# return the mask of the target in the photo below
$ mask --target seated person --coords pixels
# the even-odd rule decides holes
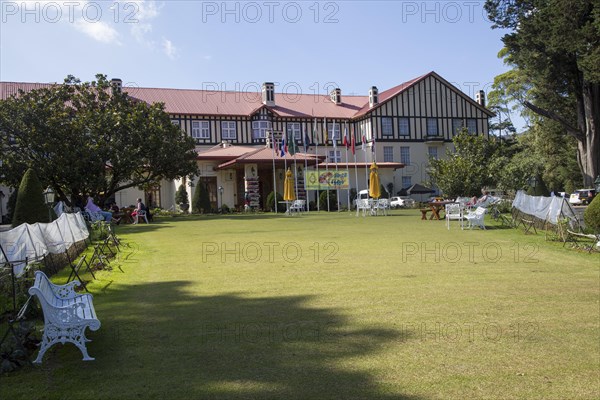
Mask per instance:
[[[85,208],[88,212],[102,215],[102,216],[106,222],[111,222],[112,218],[112,213],[107,211],[103,211],[100,207],[95,204],[92,197],[88,197],[88,200],[86,205]]]
[[[131,214],[131,215],[136,221],[138,219],[136,218],[140,211],[145,211],[146,213],[146,217],[148,221],[152,220],[152,216],[149,211],[148,209],[143,202],[141,198],[137,198],[137,204],[135,209]]]
[[[110,208],[111,213],[112,211],[113,217],[113,222],[114,222],[118,225],[120,222],[123,216],[123,213],[121,213],[119,208],[115,202],[112,202]]]

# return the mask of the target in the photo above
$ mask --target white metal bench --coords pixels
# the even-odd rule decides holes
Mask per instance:
[[[89,294],[77,294],[73,288],[81,283],[75,280],[65,285],[54,285],[42,271],[36,271],[34,284],[29,290],[30,295],[37,296],[43,311],[45,324],[40,351],[34,363],[41,363],[44,354],[50,347],[59,342],[63,344],[70,342],[74,344],[80,349],[84,361],[95,360],[87,353],[86,342],[91,341],[85,337],[85,330],[88,326],[92,331],[98,330],[101,324],[97,318],[93,303],[93,296]]]

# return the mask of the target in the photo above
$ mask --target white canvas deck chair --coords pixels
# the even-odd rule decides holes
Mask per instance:
[[[465,217],[467,221],[467,227],[471,229],[475,226],[479,226],[483,229],[485,229],[484,219],[487,209],[483,207],[479,207],[474,211],[469,212]]]
[[[450,229],[450,220],[456,220],[460,221],[461,230],[463,227],[463,220],[464,218],[463,213],[463,209],[462,205],[458,203],[452,204],[445,204],[445,217],[448,230]]]

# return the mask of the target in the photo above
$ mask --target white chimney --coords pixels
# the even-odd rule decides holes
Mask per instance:
[[[274,83],[270,82],[266,82],[262,84],[262,103],[268,106],[275,106],[275,102]]]
[[[371,108],[379,102],[378,99],[378,90],[376,86],[372,86],[370,90],[369,91],[369,107]]]
[[[476,93],[476,102],[482,106],[483,107],[485,107],[485,92],[482,90],[481,90]]]
[[[342,104],[341,95],[341,89],[339,88],[335,88],[335,89],[331,91],[330,96],[331,101],[337,105],[341,105]]]
[[[117,89],[117,91],[121,91],[122,87],[122,80],[118,78],[114,78],[112,79],[111,80],[111,85]]]

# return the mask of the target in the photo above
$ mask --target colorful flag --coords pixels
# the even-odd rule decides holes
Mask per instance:
[[[375,138],[374,135],[372,141],[372,145],[371,149],[372,153],[375,153]]]
[[[310,139],[306,130],[306,124],[303,124],[303,138],[304,152],[306,153],[308,152],[308,148],[310,143]]]
[[[273,146],[275,154],[278,154],[278,156],[280,152],[279,147],[279,141],[273,138],[274,146]]]
[[[350,141],[349,143],[348,138],[347,126],[346,124],[344,131],[343,145],[348,149],[350,145]]]
[[[296,141],[294,137],[294,133],[290,131],[288,133],[288,142],[287,140],[288,145],[287,150],[290,155],[294,155],[297,152]]]
[[[328,137],[327,126],[326,118],[324,118],[323,127],[323,144],[327,145],[327,143],[329,139]]]
[[[284,157],[287,151],[287,147],[285,135],[282,135],[281,149],[280,156],[280,157]]]
[[[366,151],[366,139],[365,135],[363,131],[363,129],[361,126],[361,149],[364,151]]]
[[[336,132],[336,126],[335,119],[334,122],[332,124],[332,140],[333,148],[336,149],[337,147],[337,140],[338,138]]]
[[[355,155],[355,140],[354,129],[352,129],[351,140],[351,150],[353,155]]]

